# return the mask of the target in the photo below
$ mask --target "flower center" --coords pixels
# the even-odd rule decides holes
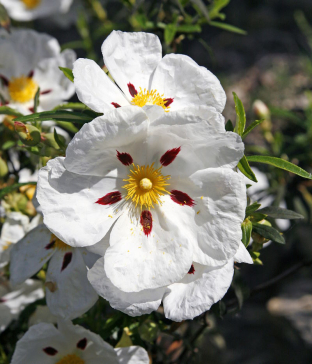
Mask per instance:
[[[4,251],[7,250],[12,243],[10,242],[6,242],[2,247],[3,252]]]
[[[60,360],[55,364],[85,364],[85,361],[79,357],[75,354],[69,354],[65,356]]]
[[[144,88],[144,90],[143,91],[140,87],[140,92],[137,93],[133,98],[131,102],[134,105],[138,105],[136,106],[142,107],[146,105],[156,105],[161,106],[167,113],[169,110],[170,106],[168,106],[172,103],[167,99],[163,97],[165,95],[161,95],[155,90],[153,90],[149,91]]]
[[[172,177],[168,176],[163,176],[161,172],[162,166],[157,169],[153,168],[154,162],[151,166],[147,165],[148,166],[135,166],[133,163],[133,167],[130,171],[129,179],[123,179],[128,183],[123,186],[128,192],[126,197],[127,201],[131,199],[135,206],[139,205],[141,209],[145,206],[150,209],[150,208],[155,206],[152,204],[161,204],[160,196],[164,195],[166,193],[171,193],[166,190],[166,186],[170,184],[166,182]]]
[[[8,87],[9,94],[12,101],[20,103],[24,103],[34,99],[36,93],[38,89],[38,85],[36,84],[32,78],[24,76],[23,76],[15,78],[14,76],[10,81]]]
[[[27,8],[29,9],[33,9],[39,6],[41,2],[41,0],[22,0],[22,1]]]
[[[51,244],[51,247],[64,251],[65,251],[71,248],[69,246],[63,242],[63,241],[58,238],[53,234],[51,234],[50,243],[48,244]]]

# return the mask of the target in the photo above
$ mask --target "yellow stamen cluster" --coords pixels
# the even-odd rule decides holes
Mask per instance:
[[[38,86],[31,77],[22,76],[20,77],[15,78],[13,77],[10,81],[8,87],[9,94],[12,101],[20,103],[25,103],[30,101],[33,100],[38,89]]]
[[[133,164],[133,168],[130,170],[130,174],[128,179],[123,180],[129,183],[123,186],[128,192],[125,200],[132,200],[136,207],[139,205],[142,210],[144,206],[149,209],[154,207],[153,203],[154,204],[161,204],[160,196],[164,195],[166,193],[170,193],[166,190],[166,186],[170,184],[166,182],[172,177],[168,176],[163,176],[161,172],[161,166],[157,169],[154,168],[154,163],[150,166],[141,166]]]
[[[31,9],[33,9],[39,6],[41,2],[41,0],[22,0],[22,1],[26,7],[26,8]]]
[[[65,356],[62,359],[56,363],[57,364],[85,364],[85,361],[75,354],[69,354]]]
[[[51,234],[50,243],[55,242],[53,246],[53,248],[58,249],[64,251],[70,249],[70,246],[66,244],[61,240],[58,238],[53,234]]]
[[[4,251],[7,250],[12,243],[10,242],[6,242],[2,247],[3,252]]]
[[[166,106],[165,103],[166,102],[163,94],[161,95],[155,90],[148,91],[145,87],[143,91],[141,87],[140,88],[140,92],[137,93],[133,98],[131,102],[134,105],[138,105],[136,106],[142,107],[146,105],[156,105],[161,106],[167,113],[169,110],[170,106]]]

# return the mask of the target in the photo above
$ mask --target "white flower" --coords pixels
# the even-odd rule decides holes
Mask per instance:
[[[162,113],[152,124],[142,108],[130,106],[117,109],[84,125],[69,144],[65,158],[61,157],[49,161],[47,166],[39,171],[37,198],[42,208],[45,223],[54,234],[71,246],[90,246],[100,241],[109,231],[109,245],[104,258],[104,268],[108,277],[117,288],[125,292],[137,292],[166,286],[181,281],[194,262],[211,266],[222,266],[234,257],[239,247],[242,235],[241,224],[245,216],[246,198],[246,189],[242,179],[233,169],[243,155],[244,147],[238,134],[223,131],[225,127],[217,122],[215,109],[211,109],[206,121],[185,112]]]
[[[67,245],[57,238],[43,225],[40,225],[31,231],[12,248],[11,252],[10,275],[11,284],[15,285],[20,284],[40,270],[44,264],[50,260],[46,276],[46,296],[47,304],[52,314],[67,319],[72,319],[81,315],[91,308],[97,300],[98,296],[87,279],[87,266],[91,267],[98,258],[98,256],[89,252],[83,248],[73,248]]]
[[[11,364],[23,364],[27,363],[36,364],[94,364],[98,363],[113,364],[148,364],[149,360],[147,352],[142,347],[133,346],[115,349],[107,343],[98,335],[80,326],[67,322],[59,322],[57,330],[54,325],[46,323],[42,323],[32,326],[18,342],[12,359]]]
[[[131,104],[141,106],[155,104],[160,106],[166,111],[173,111],[193,108],[199,115],[202,107],[212,106],[219,112],[223,111],[226,100],[226,95],[218,79],[209,71],[205,68],[200,66],[188,56],[179,54],[169,54],[162,58],[161,44],[157,36],[153,34],[140,32],[132,33],[126,33],[119,31],[113,31],[105,40],[102,46],[104,62],[110,73],[119,87],[117,87],[105,73],[94,61],[86,59],[78,59],[74,64],[74,81],[78,98],[93,110],[104,113],[114,108]]]
[[[42,287],[42,282],[29,279],[22,284],[18,286],[13,289],[9,282],[5,285],[2,283],[0,286],[0,332],[2,332],[10,323],[13,319],[16,319],[23,310],[25,306],[35,301],[44,297],[44,293]]]
[[[31,30],[23,30],[13,29],[12,34],[8,34],[2,29],[0,32],[0,76],[1,82],[0,91],[2,103],[17,110],[23,114],[30,114],[33,110],[35,94],[40,86],[40,103],[37,111],[50,110],[72,96],[74,92],[74,85],[63,75],[58,66],[71,68],[76,56],[72,50],[66,50],[60,53],[60,47],[57,40],[45,34],[41,34]]]
[[[13,19],[19,21],[28,21],[33,20],[38,18],[47,17],[54,14],[61,13],[66,13],[69,9],[73,1],[74,0],[2,0],[1,2],[5,7],[8,12],[9,16]]]

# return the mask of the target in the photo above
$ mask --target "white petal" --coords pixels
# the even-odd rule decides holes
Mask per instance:
[[[98,65],[94,61],[86,59],[78,59],[74,64],[73,72],[74,74],[74,83],[79,100],[95,111],[105,113],[116,108],[112,103],[116,103],[121,106],[129,105],[129,103],[118,88]]]
[[[164,57],[158,65],[153,76],[151,88],[156,90],[166,98],[174,98],[173,102],[170,106],[170,111],[186,109],[190,106],[195,105],[199,106],[204,105],[215,107],[217,111],[222,112],[224,108],[226,100],[226,96],[218,78],[205,68],[199,66],[188,56],[177,54],[169,54]]]
[[[161,43],[156,35],[142,32],[128,33],[130,32],[113,31],[106,39],[102,46],[102,51],[104,59],[104,62],[115,81],[131,101],[132,98],[127,85],[130,81],[139,93],[139,87],[149,89],[150,83],[150,77],[161,59],[162,55]]]
[[[0,333],[4,331],[8,326],[12,320],[13,319],[11,315],[10,310],[6,305],[2,304],[0,304]]]
[[[205,267],[195,263],[194,265],[195,271],[194,275],[192,274],[187,274],[181,282],[173,284],[169,286],[163,300],[165,315],[169,319],[180,322],[180,321],[193,318],[210,309],[212,305],[223,297],[231,284],[234,271],[233,266],[233,260],[230,260],[225,266],[217,268]]]
[[[120,348],[114,349],[117,354],[118,358],[120,364],[149,364],[150,360],[148,354],[144,348],[136,346],[129,346],[131,347]]]
[[[47,306],[43,306],[39,305],[38,307],[37,305],[35,312],[31,314],[31,315],[28,321],[28,325],[29,327],[43,322],[46,323],[56,324],[58,318],[54,315],[51,312]]]
[[[15,243],[19,240],[24,236],[28,226],[29,222],[29,218],[25,215],[19,212],[12,212],[7,216],[6,220],[3,225],[1,232],[1,239],[6,242]]]
[[[87,279],[87,269],[81,253],[78,249],[71,249],[67,251],[57,251],[50,261],[46,277],[46,282],[52,282],[57,289],[50,291],[48,287],[46,289],[46,293],[47,305],[53,314],[67,320],[76,318],[86,312],[94,305],[98,298],[96,293]],[[65,262],[68,255],[70,262],[65,266]]]
[[[253,264],[253,261],[248,251],[242,242],[241,242],[237,251],[235,255],[234,256],[234,261],[240,263],[244,263]]]
[[[131,316],[139,316],[144,314],[148,314],[158,309],[166,287],[149,290],[145,290],[133,293],[123,292],[113,285],[107,276],[104,269],[104,258],[100,258],[88,272],[88,278],[90,282],[99,295],[108,300],[110,304],[113,308],[121,311]]]
[[[20,284],[38,272],[41,268],[51,257],[54,253],[56,249],[48,249],[46,248],[51,239],[51,232],[43,225],[39,225],[39,226],[30,231],[27,235],[16,244],[14,246],[11,252],[10,277],[11,283],[14,285]]]
[[[64,166],[64,158],[58,157],[48,162],[47,166],[40,170],[37,188],[37,199],[41,206],[44,217],[44,222],[51,231],[63,241],[67,244],[79,247],[92,245],[100,241],[105,235],[117,217],[119,213],[115,213],[114,205],[108,206],[102,206],[95,202],[109,192],[120,190],[120,186],[116,184],[118,180],[114,179],[78,175],[67,171]]]
[[[163,217],[160,209],[156,208],[151,210],[153,222],[152,230],[149,236],[145,235],[141,225],[134,216],[127,212],[120,216],[113,228],[110,238],[110,246],[107,250],[104,257],[104,268],[108,277],[115,286],[125,292],[136,292],[148,289],[159,288],[177,281],[183,277],[191,265],[192,259],[192,247],[180,229],[180,224],[173,219],[169,220]]]

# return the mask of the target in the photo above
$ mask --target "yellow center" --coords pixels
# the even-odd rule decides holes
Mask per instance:
[[[51,234],[50,243],[54,242],[53,248],[59,249],[60,250],[65,251],[71,248],[69,246],[63,242],[63,241],[58,238],[53,234]]]
[[[161,106],[167,113],[169,110],[170,106],[166,106],[165,104],[166,100],[165,101],[164,95],[160,95],[156,90],[153,90],[149,91],[144,88],[144,90],[143,91],[140,87],[140,92],[137,93],[133,98],[131,102],[134,106],[135,105],[142,107],[146,105],[156,105]]]
[[[20,77],[15,78],[13,77],[10,81],[8,87],[9,94],[12,101],[20,103],[25,103],[30,101],[34,98],[36,93],[38,89],[38,86],[31,77],[22,76]]]
[[[10,242],[6,242],[2,247],[3,252],[4,251],[7,250],[12,243]]]
[[[39,6],[41,2],[41,0],[22,0],[22,1],[27,8],[29,9],[33,9]]]
[[[60,360],[55,364],[85,364],[85,361],[79,357],[75,354],[69,354],[65,356]]]
[[[128,192],[126,198],[128,200],[132,200],[136,207],[139,205],[142,209],[144,206],[149,209],[155,206],[152,204],[161,204],[160,196],[164,195],[166,193],[170,193],[166,190],[166,186],[170,184],[166,182],[172,177],[168,176],[163,176],[161,172],[161,166],[157,169],[153,168],[154,162],[151,166],[147,165],[148,166],[135,166],[133,163],[133,167],[130,171],[129,179],[123,179],[128,183],[123,186]]]

